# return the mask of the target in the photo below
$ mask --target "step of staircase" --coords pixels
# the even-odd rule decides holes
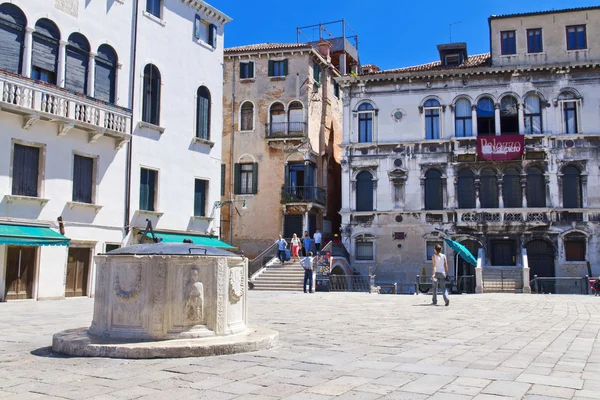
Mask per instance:
[[[304,277],[304,270],[298,262],[287,262],[284,264],[276,263],[266,268],[258,277],[253,280],[254,290],[294,291],[301,291]]]

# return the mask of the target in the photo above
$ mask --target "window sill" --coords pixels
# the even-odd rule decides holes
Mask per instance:
[[[521,54],[516,53],[514,54],[500,54],[499,57],[502,58],[506,58],[517,57]]]
[[[214,220],[214,217],[204,216],[192,216],[192,218],[193,220],[202,221],[210,222]]]
[[[546,55],[546,52],[544,51],[540,52],[537,52],[525,53],[526,56],[533,56]]]
[[[241,130],[237,132],[239,133],[251,133],[255,131],[254,129],[250,130]]]
[[[567,55],[569,53],[588,52],[590,50],[587,48],[584,49],[567,49],[566,51]]]
[[[163,134],[164,133],[166,129],[157,125],[152,124],[147,122],[141,121],[138,122],[138,127],[141,128],[145,128],[156,131],[157,132],[161,134]]]
[[[194,38],[194,42],[198,45],[203,47],[211,51],[214,51],[216,48],[211,45],[203,40],[198,38]]]
[[[144,210],[137,210],[137,214],[152,216],[157,218],[161,218],[164,214],[163,212],[154,211]]]
[[[269,80],[274,81],[284,81],[286,78],[286,76],[274,76],[269,78],[271,79]]]
[[[72,209],[75,207],[85,208],[89,208],[93,209],[97,213],[104,207],[101,205],[89,203],[85,203],[72,201],[68,201],[66,205],[70,208],[68,209]]]
[[[244,84],[245,83],[252,83],[254,82],[256,78],[254,77],[250,78],[240,78],[240,83]]]
[[[166,21],[162,19],[157,17],[150,13],[144,10],[143,13],[143,15],[152,21],[162,26],[162,27],[166,26]]]
[[[49,201],[49,199],[47,199],[36,197],[16,195],[10,195],[6,194],[5,197],[8,204],[17,203],[37,203],[42,207],[44,207]]]
[[[215,144],[215,142],[212,142],[212,141],[197,137],[194,137],[194,141],[196,144],[200,144],[207,145],[211,148],[213,148]]]

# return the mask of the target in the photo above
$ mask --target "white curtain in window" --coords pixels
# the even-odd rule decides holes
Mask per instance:
[[[538,134],[542,132],[541,113],[540,100],[538,96],[534,95],[529,95],[531,96],[526,97],[524,102],[525,110],[525,124],[526,132],[529,133]]]
[[[356,242],[356,259],[359,260],[372,260],[374,259],[373,254],[373,243],[371,242]]]
[[[455,133],[457,137],[468,137],[472,136],[472,116],[471,105],[469,101],[465,99],[461,99],[456,102],[455,114],[456,122],[456,133]]]

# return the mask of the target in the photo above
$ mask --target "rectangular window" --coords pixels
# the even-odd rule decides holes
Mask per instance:
[[[321,69],[317,63],[314,63],[313,66],[313,76],[314,82],[318,85],[320,85],[321,81]]]
[[[254,74],[254,62],[252,61],[249,61],[245,62],[240,62],[240,79],[252,79],[255,77]]]
[[[158,18],[161,18],[161,4],[162,0],[146,0],[146,12]]]
[[[578,100],[572,100],[570,101],[562,101],[561,104],[562,109],[563,129],[565,134],[571,134],[579,132],[578,107]]]
[[[205,29],[205,25],[202,22],[201,18],[199,15],[195,15],[194,28],[194,36],[196,39],[200,39],[204,38],[203,31]]]
[[[120,244],[112,243],[105,243],[105,253],[107,252],[121,248],[121,246]]]
[[[356,260],[374,260],[373,242],[356,242]]]
[[[431,262],[434,251],[435,246],[439,244],[439,245],[443,246],[443,242],[441,241],[427,241],[426,244],[426,259]]]
[[[501,34],[501,55],[509,55],[516,54],[516,31],[502,31]]]
[[[194,201],[194,216],[206,216],[206,199],[207,195],[208,183],[206,180],[197,179],[195,180]]]
[[[250,163],[244,164],[236,163],[234,167],[234,194],[257,194],[258,163]]]
[[[271,77],[283,77],[287,75],[288,71],[288,61],[289,60],[286,59],[282,60],[269,60],[268,71],[268,76]]]
[[[217,45],[217,26],[214,24],[209,24],[208,29],[208,41],[207,43],[214,49],[216,49]]]
[[[579,50],[587,48],[586,29],[586,25],[578,25],[574,26],[566,26],[567,44],[567,50]]]
[[[12,180],[12,194],[17,195],[34,197],[38,197],[39,178],[40,148],[37,147],[14,144]]]
[[[585,240],[570,240],[564,242],[565,246],[565,261],[585,261]]]
[[[140,196],[139,209],[146,211],[156,211],[156,203],[157,187],[158,171],[145,168],[141,168],[140,181]]]
[[[226,171],[226,164],[222,163],[221,166],[221,196],[224,196],[225,194],[225,189]]]
[[[76,202],[92,204],[93,200],[94,174],[94,160],[93,158],[76,155],[74,156],[73,173],[72,201]]]
[[[339,99],[340,97],[340,85],[335,80],[333,84],[334,90],[334,96]]]
[[[528,53],[539,53],[543,52],[542,29],[538,28],[536,29],[527,29],[527,39]]]

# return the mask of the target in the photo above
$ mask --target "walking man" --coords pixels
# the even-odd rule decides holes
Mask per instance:
[[[308,251],[307,256],[300,261],[301,266],[304,268],[304,276],[303,287],[304,293],[307,293],[307,284],[308,286],[308,291],[313,294],[313,271],[312,262],[313,264],[312,252]]]
[[[444,300],[445,302],[445,306],[448,306],[450,302],[447,295],[446,278],[448,274],[448,266],[446,256],[442,253],[442,249],[441,245],[437,244],[434,249],[434,253],[432,257],[432,261],[433,271],[432,275],[433,285],[433,295],[432,304],[437,305],[437,290],[439,285],[442,285],[443,291],[442,291]]]
[[[304,236],[302,240],[303,244],[303,255],[305,258],[310,250],[311,240],[307,231],[305,231]]]
[[[276,242],[276,243],[278,247],[278,257],[282,263],[280,264],[284,264],[285,260],[285,255],[286,255],[285,251],[287,246],[287,242],[282,237],[282,235],[279,235],[279,238]]]
[[[315,247],[317,252],[319,252],[321,248],[322,235],[319,230],[317,228],[313,236],[315,243]]]

